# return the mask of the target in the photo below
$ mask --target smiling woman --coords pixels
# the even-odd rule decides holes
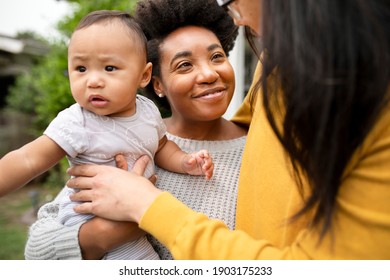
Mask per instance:
[[[159,71],[164,75],[154,76],[153,81],[154,91],[158,94],[165,96],[168,100],[172,113],[172,118],[168,121],[175,122],[174,133],[180,130],[184,131],[188,130],[188,124],[184,121],[178,123],[179,119],[195,119],[199,121],[204,121],[217,119],[226,111],[234,92],[235,85],[234,72],[221,45],[213,32],[201,27],[189,26],[178,29],[172,32],[166,37],[160,50],[162,54],[158,65],[154,64],[154,67],[160,67]]]

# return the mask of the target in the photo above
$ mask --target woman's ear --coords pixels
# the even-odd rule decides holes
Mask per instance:
[[[164,93],[163,86],[159,78],[154,76],[152,78],[152,82],[155,93],[161,98],[165,96]]]
[[[146,87],[149,83],[151,79],[152,71],[152,63],[150,62],[148,62],[145,67],[143,73],[141,77],[140,85],[138,85],[142,88]]]

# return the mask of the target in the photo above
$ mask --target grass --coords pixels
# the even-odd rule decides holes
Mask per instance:
[[[44,195],[50,195],[49,191],[36,185],[29,185],[4,197],[0,198],[0,260],[24,260],[24,248],[26,243],[29,225],[35,221],[35,212],[32,206],[31,192],[40,190],[39,191],[41,201]]]
[[[0,199],[0,260],[17,260],[24,259],[24,248],[27,236],[28,225],[22,221],[22,215],[32,207],[28,195],[28,187],[27,187]]]
[[[0,260],[20,260],[24,259],[24,246],[26,241],[27,231],[24,226],[16,225],[7,225],[5,221],[0,221]]]

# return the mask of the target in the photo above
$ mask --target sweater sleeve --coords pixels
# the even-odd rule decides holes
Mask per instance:
[[[29,228],[28,238],[25,249],[25,258],[28,260],[62,260],[71,259],[80,260],[82,259],[81,250],[79,245],[78,236],[79,230],[83,222],[70,227],[62,225],[57,219],[59,207],[58,200],[65,194],[62,190],[55,200],[46,204],[39,209],[37,221]]]
[[[144,215],[140,223],[140,227],[150,233],[164,244],[171,252],[175,259],[258,259],[261,252],[262,258],[272,258],[271,256],[275,255],[275,248],[271,246],[267,241],[254,239],[244,232],[237,230],[232,231],[220,221],[210,219],[205,215],[194,211],[182,203],[166,191],[157,198]],[[176,217],[173,219],[167,219],[167,217]]]
[[[258,62],[255,72],[252,84],[249,90],[249,92],[244,99],[242,103],[235,114],[232,118],[231,121],[239,125],[244,127],[249,128],[250,125],[252,120],[253,112],[252,104],[255,104],[255,101],[257,97],[258,96],[254,94],[254,89],[262,71],[260,62]]]

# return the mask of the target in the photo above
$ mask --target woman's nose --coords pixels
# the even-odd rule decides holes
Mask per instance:
[[[219,77],[219,75],[217,71],[212,67],[208,65],[206,66],[202,66],[199,70],[197,77],[197,82],[200,83],[212,83],[216,81]]]

